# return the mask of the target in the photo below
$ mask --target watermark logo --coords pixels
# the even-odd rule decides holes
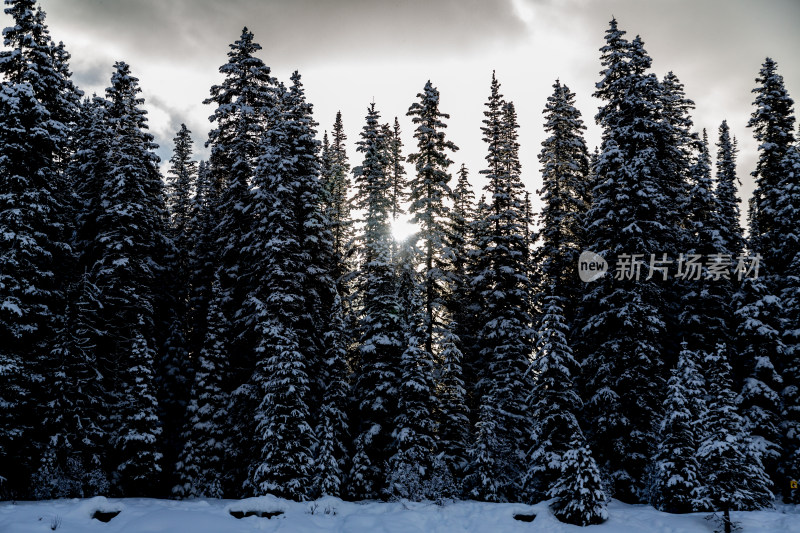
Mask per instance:
[[[608,269],[608,264],[603,257],[593,252],[587,251],[583,251],[579,257],[578,271],[580,279],[584,282],[591,282],[605,275]]]
[[[740,281],[747,276],[757,280],[762,257],[757,253],[753,256],[743,255],[736,257],[724,254],[711,254],[704,256],[700,254],[679,254],[677,260],[670,259],[665,253],[659,255],[654,254],[634,254],[621,253],[617,255],[614,265],[614,280],[650,280],[657,275],[663,282],[667,280],[673,267],[672,275],[674,279],[693,280],[706,279],[716,281],[722,279],[729,280],[735,277]],[[579,258],[578,270],[580,279],[587,283],[600,278],[609,270],[608,264],[604,258],[594,252],[584,251]]]

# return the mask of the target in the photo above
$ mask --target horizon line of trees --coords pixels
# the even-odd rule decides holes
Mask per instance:
[[[540,149],[542,212],[534,214],[522,180],[516,110],[493,73],[480,134],[486,146],[485,187],[477,200],[464,164],[453,173],[455,146],[446,136],[448,115],[439,111],[440,94],[429,80],[408,110],[416,144],[405,153],[399,121],[384,122],[374,102],[368,106],[356,149],[359,163],[351,167],[341,113],[321,140],[298,72],[284,85],[256,55],[260,47],[247,27],[233,44],[205,103],[214,107],[207,162],[194,160],[191,132],[182,124],[164,181],[135,75],[119,60],[104,95],[87,97],[71,82],[66,49],[52,40],[36,0],[5,0],[15,26],[4,28],[0,70],[0,499],[114,496],[231,498],[270,493],[299,501],[329,495],[350,499],[469,499],[533,502],[552,497],[557,517],[580,526],[604,521],[609,496],[674,512],[749,510],[770,507],[775,497],[798,503],[787,481],[800,473],[800,237],[800,156],[793,104],[774,61],[767,57],[757,78],[750,126],[760,146],[746,239],[739,221],[735,141],[725,121],[719,126],[715,163],[707,133],[693,131],[692,103],[675,73],[657,78],[640,37],[628,40],[612,18],[600,51],[601,77],[596,90],[603,144],[590,154],[573,92],[557,80],[543,110],[547,138]],[[577,274],[578,255],[588,249],[611,261],[623,254],[667,254],[667,271],[646,260],[639,266],[648,279],[606,276],[584,284]],[[704,263],[696,280],[681,274],[679,258],[691,255],[735,259],[749,253],[762,258],[758,277],[718,276],[714,265]],[[392,238],[391,223],[406,213],[420,230],[404,243]]]

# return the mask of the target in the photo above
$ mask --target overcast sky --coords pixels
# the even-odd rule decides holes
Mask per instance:
[[[544,136],[542,109],[557,77],[577,94],[577,104],[587,125],[590,149],[599,144],[600,132],[593,119],[600,102],[591,97],[600,72],[599,51],[612,14],[631,39],[640,34],[659,78],[672,69],[698,106],[693,115],[697,130],[707,128],[713,144],[720,121],[727,119],[741,147],[739,173],[747,196],[751,189],[756,147],[746,123],[752,110],[754,80],[766,55],[776,59],[790,94],[800,99],[800,31],[800,0],[610,0],[160,0],[41,0],[53,38],[64,41],[71,54],[75,82],[88,93],[105,91],[115,60],[127,61],[140,82],[161,157],[169,160],[174,135],[182,121],[192,130],[199,157],[204,157],[211,107],[202,104],[212,84],[221,82],[218,68],[226,62],[229,46],[247,25],[263,48],[260,56],[285,83],[293,70],[300,71],[321,132],[331,128],[337,110],[342,110],[352,165],[360,163],[355,147],[368,104],[374,100],[385,122],[398,116],[405,135],[406,154],[413,149],[411,121],[404,115],[429,78],[441,93],[440,109],[451,115],[447,135],[462,149],[452,156],[458,165],[466,162],[478,190],[484,186],[477,172],[484,168],[485,151],[479,130],[492,72],[496,70],[503,94],[515,103],[519,116],[524,180],[532,193],[541,185],[537,157]]]

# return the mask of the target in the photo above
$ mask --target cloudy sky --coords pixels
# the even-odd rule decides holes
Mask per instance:
[[[386,122],[398,115],[405,135],[406,154],[413,146],[411,121],[404,115],[429,78],[441,91],[441,109],[451,115],[447,135],[462,149],[452,156],[458,165],[466,162],[477,188],[484,186],[477,172],[483,168],[485,151],[479,130],[492,72],[496,70],[504,95],[515,102],[519,116],[524,178],[531,192],[540,186],[538,154],[544,135],[542,109],[557,77],[574,91],[586,124],[589,147],[599,144],[600,132],[593,121],[599,102],[591,97],[600,68],[598,51],[612,15],[631,38],[641,34],[659,77],[672,69],[685,84],[687,95],[698,104],[693,116],[697,129],[707,128],[713,143],[719,123],[726,118],[741,145],[739,172],[745,196],[753,189],[749,174],[754,167],[756,147],[746,123],[752,109],[751,88],[766,55],[775,58],[791,95],[800,99],[800,31],[800,0],[487,0],[41,0],[53,38],[64,41],[71,54],[75,81],[87,92],[104,92],[115,60],[126,60],[140,80],[152,130],[160,144],[162,160],[169,159],[174,135],[182,121],[192,130],[199,158],[204,156],[211,108],[202,104],[212,85],[222,80],[217,70],[225,61],[229,46],[247,25],[262,46],[261,57],[285,82],[295,68],[301,73],[321,131],[331,128],[337,110],[342,110],[352,164],[359,164],[355,146],[368,104],[374,100]]]

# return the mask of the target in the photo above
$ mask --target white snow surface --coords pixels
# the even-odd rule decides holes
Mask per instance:
[[[328,497],[312,502],[299,503],[267,496],[240,500],[212,500],[202,499],[178,501],[151,499],[115,499],[103,497],[32,502],[0,502],[0,533],[44,533],[55,530],[61,533],[121,532],[218,533],[276,532],[397,533],[423,532],[438,533],[574,532],[609,533],[710,533],[718,526],[705,518],[709,513],[674,515],[660,512],[647,505],[627,505],[614,500],[609,505],[609,520],[603,524],[582,528],[561,523],[551,514],[547,501],[534,505],[485,503],[466,501],[443,504],[403,502],[382,503],[374,502],[351,503]],[[776,510],[732,513],[732,518],[741,524],[743,533],[800,533],[800,506],[778,505]],[[229,511],[283,511],[282,515],[269,518],[254,516],[237,519]],[[104,512],[122,511],[107,524],[91,518],[97,509]],[[530,523],[514,520],[514,514],[535,514],[536,518]]]

